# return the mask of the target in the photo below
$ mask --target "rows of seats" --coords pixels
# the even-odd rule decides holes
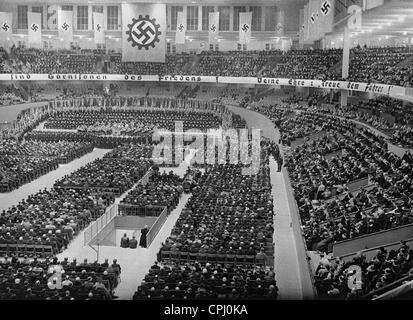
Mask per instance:
[[[168,174],[164,173],[159,173],[159,171],[155,170],[146,184],[140,183],[126,195],[122,200],[119,207],[120,212],[129,215],[133,215],[133,210],[137,208],[146,208],[149,210],[153,207],[167,207],[168,212],[171,212],[177,205],[179,201],[179,198],[183,191],[182,184],[182,178],[170,172]]]
[[[159,264],[155,262],[133,296],[133,300],[138,300],[175,299],[179,300],[198,299],[218,299],[222,300],[227,299],[256,299],[260,300],[267,299],[272,300],[276,299],[278,290],[275,279],[275,274],[272,268],[265,268],[260,266],[243,264],[239,265],[231,265],[211,263],[200,263],[196,261],[192,261],[184,264],[164,263]]]
[[[50,129],[76,129],[95,133],[100,131],[104,134],[110,135],[120,123],[120,131],[124,131],[125,124],[130,127],[129,134],[132,129],[138,133],[144,133],[153,130],[154,126],[160,129],[175,131],[175,121],[182,121],[184,130],[196,128],[201,130],[205,130],[209,128],[218,128],[222,124],[219,118],[209,113],[200,112],[164,110],[136,110],[127,110],[129,111],[118,110],[98,112],[78,111],[70,111],[57,114],[49,118],[45,124],[45,128]]]
[[[207,298],[229,299],[236,297],[252,299],[258,298],[276,299],[277,289],[272,268],[274,256],[273,233],[273,203],[269,173],[269,163],[270,147],[264,139],[262,143],[259,171],[248,176],[242,173],[243,165],[226,163],[227,164],[206,165],[204,174],[200,175],[192,188],[192,196],[187,202],[169,236],[163,244],[158,254],[159,265],[155,263],[134,295],[134,299],[155,299],[167,296],[174,299]]]
[[[11,257],[6,256],[0,260],[0,300],[111,300],[115,298],[114,291],[118,284],[121,271],[121,266],[117,263],[116,259],[110,264],[106,258],[104,263],[97,262],[89,263],[86,258],[82,263],[77,262],[75,258],[71,263],[67,258],[61,261],[56,258],[50,259],[39,259],[36,257],[30,259],[26,257],[19,259],[13,255]]]
[[[110,54],[110,73],[127,74],[146,74],[169,75],[183,74],[188,75],[223,76],[255,76],[340,80],[341,72],[338,65],[341,60],[342,54],[342,49],[334,49],[318,50],[292,50],[284,52],[278,50],[266,51],[230,51],[226,52],[212,51],[204,51],[198,54],[167,54],[165,63],[137,62],[121,62],[121,54]],[[411,65],[406,65],[399,66],[399,63],[411,57],[413,51],[408,47],[392,47],[378,48],[356,47],[351,49],[349,79],[354,81],[373,82],[405,86],[411,86]],[[49,51],[30,48],[31,49],[12,48],[11,61],[14,72],[35,73],[102,73],[101,62],[103,58],[103,54],[99,52],[59,51]],[[3,72],[7,72],[6,68]]]
[[[377,296],[376,292],[390,284],[409,275],[413,276],[413,251],[405,242],[401,242],[400,247],[392,250],[388,252],[384,247],[379,248],[372,259],[368,260],[363,253],[359,253],[350,261],[345,262],[340,258],[330,261],[324,257],[316,270],[315,283],[319,297],[325,299],[346,299],[353,300],[362,299],[368,296],[373,297]],[[359,272],[358,278],[354,273]],[[356,282],[362,280],[361,284]]]
[[[309,250],[329,251],[334,242],[353,238],[413,222],[411,195],[411,169],[413,158],[407,153],[401,158],[387,150],[387,142],[367,129],[359,128],[350,121],[315,110],[301,111],[289,117],[283,117],[279,123],[283,143],[292,147],[287,150],[286,165],[289,173],[303,226],[304,235]],[[286,111],[283,107],[279,112],[277,107],[267,109],[266,115],[275,118]],[[349,189],[351,183],[363,177],[365,182],[356,190]],[[315,134],[315,138],[307,139]]]
[[[135,158],[126,159],[108,156],[105,156],[101,159],[97,159],[89,163],[70,174],[63,177],[55,182],[54,186],[59,188],[80,189],[84,189],[88,190],[93,189],[102,192],[106,192],[113,193],[117,196],[119,196],[129,189],[143,177],[151,166],[151,159],[141,159],[140,153],[137,153]]]

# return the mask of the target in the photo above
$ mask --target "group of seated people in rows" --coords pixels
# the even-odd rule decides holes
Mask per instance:
[[[133,300],[164,299],[178,299],[182,300],[205,299],[235,300],[242,299],[262,299],[276,300],[278,293],[278,289],[275,278],[275,273],[272,267],[267,267],[242,265],[238,266],[209,263],[202,264],[198,262],[190,262],[183,264],[175,263],[161,263],[155,262],[133,296]]]
[[[48,259],[29,258],[26,256],[20,259],[15,256],[5,256],[0,259],[0,300],[111,300],[116,298],[114,291],[118,284],[121,271],[121,267],[115,258],[111,264],[107,259],[102,263],[95,262],[91,263],[85,259],[80,263],[75,259],[72,261],[66,258],[60,262],[56,257]]]
[[[338,258],[330,260],[324,256],[321,258],[320,263],[316,270],[315,283],[319,297],[325,299],[348,299],[353,300],[367,298],[373,298],[380,295],[380,289],[384,288],[396,281],[409,276],[413,277],[413,250],[402,240],[399,248],[387,251],[384,247],[379,248],[371,259],[368,259],[364,253],[360,252],[351,259]]]
[[[342,60],[342,49],[323,50],[319,49],[310,50],[306,49],[302,50],[293,49],[286,52],[280,50],[262,51],[230,51],[226,52],[212,51],[205,51],[198,54],[167,54],[165,63],[145,62],[122,62],[120,54],[109,54],[110,68],[104,72],[123,74],[175,75],[234,76],[245,77],[250,76],[279,77],[307,79],[339,80],[341,72],[336,66]],[[10,54],[4,55],[2,59],[8,59],[11,68],[14,73],[103,73],[102,60],[109,56],[99,52],[85,52],[62,50],[53,51],[30,48],[26,49],[13,47]],[[400,62],[410,57],[412,53],[410,47],[396,47],[370,48],[357,46],[351,50],[349,77],[350,81],[372,82],[405,86],[411,86],[412,65],[399,66]],[[2,72],[11,72],[10,68],[3,68]]]
[[[49,190],[44,189],[34,194],[30,195],[25,199],[5,210],[0,214],[0,244],[9,244],[9,251],[17,245],[37,245],[52,246],[50,253],[58,253],[65,249],[71,240],[75,235],[92,221],[99,217],[104,213],[105,209],[114,199],[104,194],[100,195],[94,193],[87,189],[69,189],[53,188]]]
[[[60,163],[69,161],[84,155],[86,153],[91,152],[93,148],[90,144],[82,142],[66,141],[62,140],[54,142],[48,142],[32,139],[27,139],[23,142],[10,139],[8,140],[2,140],[0,144],[0,155],[12,155],[25,157],[26,156],[30,156],[42,158],[43,157],[55,157]]]
[[[413,222],[411,194],[412,194],[412,173],[413,157],[408,152],[402,157],[397,156],[388,150],[385,139],[362,127],[360,128],[350,121],[312,109],[308,111],[294,111],[293,115],[288,115],[288,109],[271,106],[263,113],[275,120],[280,128],[282,142],[291,148],[287,153],[286,163],[298,205],[308,249],[312,250],[329,251],[333,243],[406,224]],[[356,189],[349,189],[353,182]]]
[[[179,198],[183,191],[182,183],[183,179],[176,175],[171,171],[168,174],[164,173],[160,173],[156,169],[153,174],[149,177],[149,181],[146,183],[140,183],[123,198],[120,204],[124,206],[124,204],[142,208],[159,207],[167,207],[168,212],[170,212],[175,208],[179,201]]]
[[[95,132],[100,132],[103,134],[108,135],[112,135],[116,128],[120,126],[118,131],[120,132],[135,130],[138,134],[151,131],[155,128],[163,130],[175,131],[175,122],[179,121],[183,121],[183,130],[196,129],[203,130],[211,128],[218,128],[222,125],[220,119],[211,113],[201,112],[193,112],[189,110],[181,111],[167,109],[159,110],[137,110],[112,110],[95,112],[83,111],[70,111],[57,114],[49,118],[45,124],[45,129],[76,129],[80,131]]]

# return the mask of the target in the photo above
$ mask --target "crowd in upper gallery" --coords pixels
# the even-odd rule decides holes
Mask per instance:
[[[262,51],[204,51],[198,54],[167,54],[165,63],[137,62],[122,62],[120,53],[105,54],[100,50],[63,50],[58,51],[20,48],[12,47],[7,53],[4,49],[0,49],[0,73],[100,73],[158,75],[193,75],[216,76],[254,76],[331,80],[341,80],[341,65],[342,49],[314,50],[292,50],[284,52],[278,50]],[[356,47],[351,50],[350,61],[349,80],[356,81],[398,85],[407,87],[412,85],[412,66],[409,62],[413,52],[410,47],[390,47],[376,48]],[[104,71],[102,62],[109,59],[110,63],[109,69]]]

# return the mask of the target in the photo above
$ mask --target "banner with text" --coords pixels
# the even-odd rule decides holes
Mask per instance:
[[[104,15],[103,13],[93,12],[93,20],[94,38],[94,42],[97,44],[105,44],[105,40]]]
[[[165,62],[166,48],[166,5],[161,3],[155,3],[151,4],[145,3],[122,3],[122,61],[129,62]]]
[[[406,88],[398,86],[382,84],[342,81],[329,81],[305,79],[272,78],[250,77],[232,77],[210,76],[168,75],[161,76],[157,75],[101,74],[0,74],[0,81],[43,81],[54,80],[67,81],[131,81],[164,82],[181,82],[204,83],[215,83],[238,84],[288,86],[303,87],[308,87],[326,89],[344,90],[364,92],[393,96],[398,98],[406,96]]]

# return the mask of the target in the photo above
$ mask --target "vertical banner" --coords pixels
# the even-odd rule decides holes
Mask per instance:
[[[276,22],[277,20],[276,29],[276,35],[280,36],[284,35],[284,19],[285,15],[284,10],[278,9],[276,16]]]
[[[104,44],[105,42],[105,36],[104,19],[104,15],[103,13],[93,12],[93,22],[94,36],[94,40],[95,44]]]
[[[209,43],[212,44],[216,44],[218,39],[219,33],[219,12],[210,12],[209,15],[209,24],[208,22],[209,30]]]
[[[322,33],[320,37],[324,37],[326,33],[330,33],[333,31],[334,19],[334,12],[335,0],[322,0],[320,8],[319,23],[320,29]]]
[[[0,42],[1,44],[5,44],[11,38],[12,34],[12,13],[10,12],[0,12]]]
[[[251,38],[251,30],[252,12],[242,12],[240,13],[239,14],[239,43],[242,44],[247,44],[250,42]]]
[[[301,48],[304,42],[304,32],[305,28],[304,17],[304,9],[300,9],[299,14],[299,44]]]
[[[33,44],[42,44],[42,39],[41,18],[41,13],[39,13],[27,12],[28,20],[28,43]]]
[[[147,4],[149,3],[122,3],[122,61],[141,62],[165,62],[166,48],[166,5],[159,3]]]
[[[309,6],[307,3],[304,7],[303,13],[303,17],[304,23],[303,22],[304,27],[303,34],[304,32],[303,37],[304,42],[310,41],[308,40],[310,39],[309,32],[309,25],[310,21]]]
[[[319,16],[319,0],[310,0],[309,5],[309,41],[313,42],[317,40],[318,40],[318,35],[319,29],[318,31],[319,24],[318,26]]]
[[[186,18],[184,12],[177,12],[177,25],[175,39],[175,43],[178,44],[185,44],[185,38],[187,26],[186,22]]]
[[[58,36],[63,40],[67,47],[71,42],[73,42],[73,12],[71,11],[62,10],[58,10]]]

